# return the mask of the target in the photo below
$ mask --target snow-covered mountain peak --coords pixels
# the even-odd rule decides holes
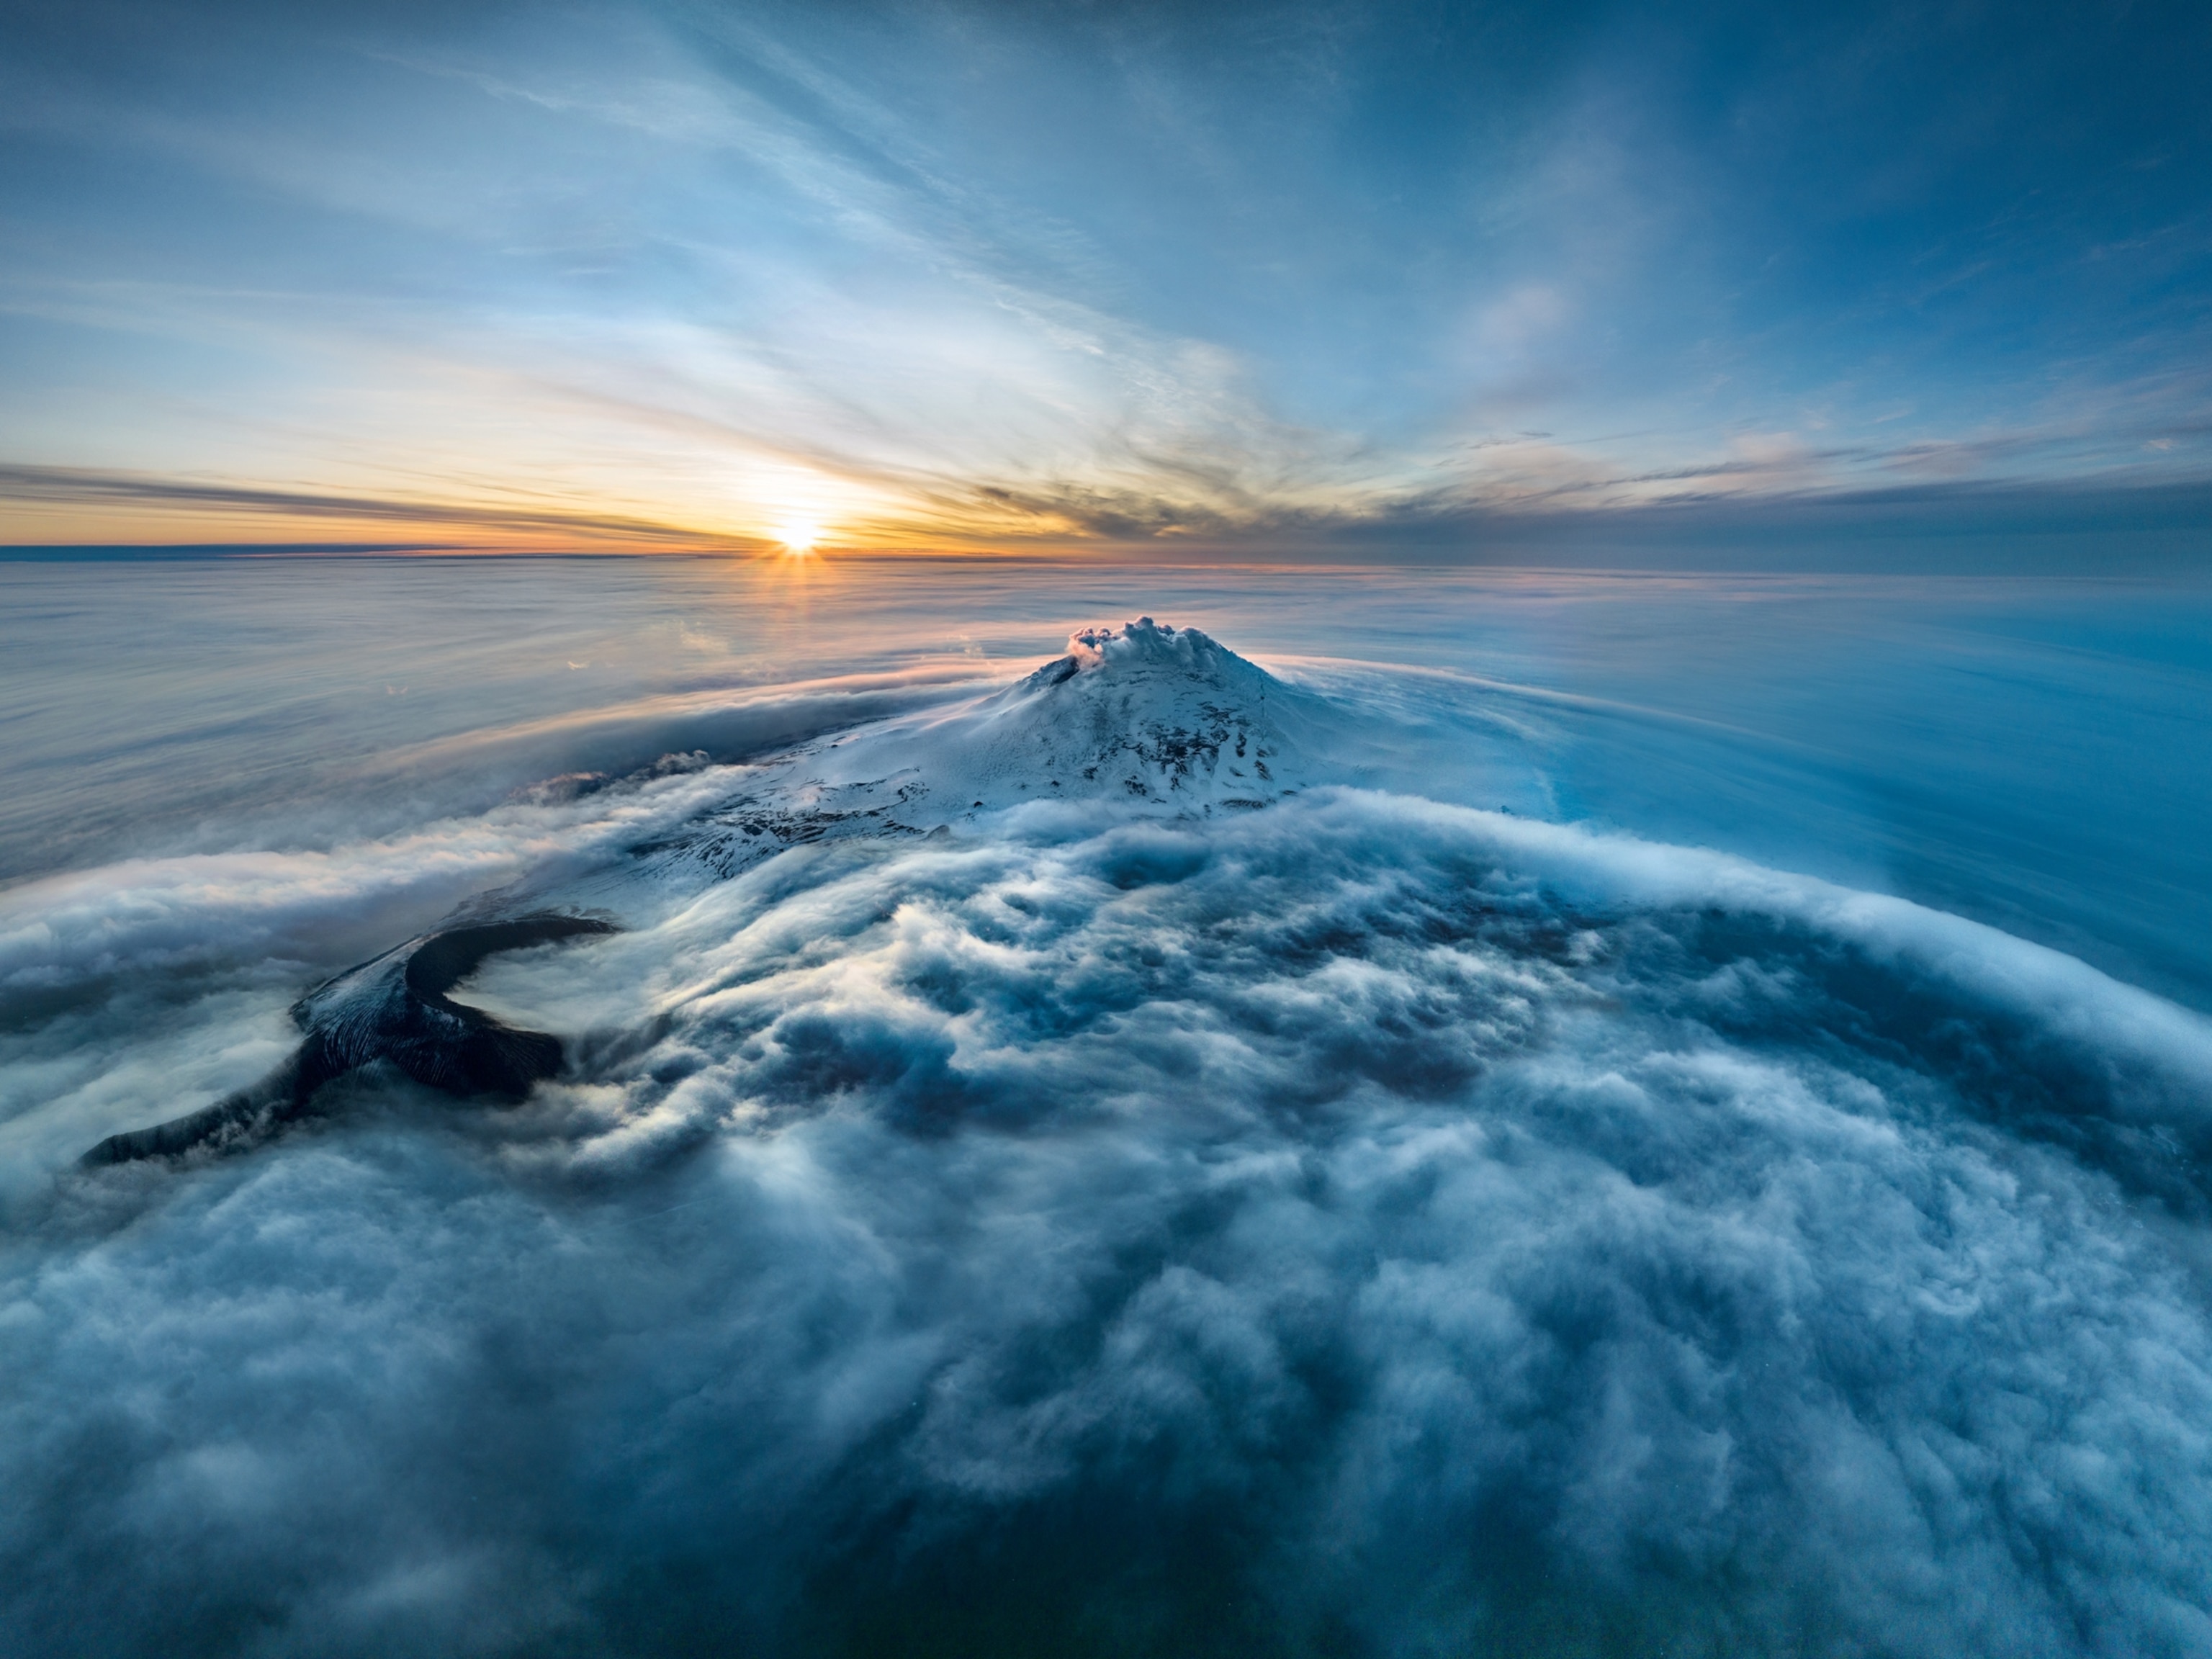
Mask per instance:
[[[654,845],[654,854],[728,876],[795,842],[863,836],[928,834],[1034,802],[1063,802],[1097,811],[1190,819],[1258,809],[1322,779],[1320,765],[1333,717],[1324,706],[1194,629],[1182,629],[1142,617],[1121,626],[1084,628],[1070,636],[1067,653],[999,691],[828,737],[753,772],[742,793],[680,836]]]
[[[904,751],[926,783],[970,794],[969,811],[1013,805],[1018,798],[1107,799],[1120,804],[1146,803],[1176,813],[1201,815],[1215,805],[1258,805],[1303,781],[1293,705],[1304,700],[1260,668],[1193,628],[1180,629],[1143,617],[1120,628],[1091,627],[1071,635],[1066,653],[1002,692],[904,732],[897,721],[854,741],[853,761],[881,749]]]
[[[1084,725],[1092,737],[1109,741],[1117,726],[1133,737],[1144,727],[1177,723],[1194,728],[1232,715],[1255,721],[1265,717],[1268,698],[1291,695],[1267,672],[1195,629],[1177,629],[1146,617],[1120,627],[1087,627],[1069,635],[1066,654],[1041,667],[967,717],[987,726],[1013,716],[1020,722],[1053,726]]]

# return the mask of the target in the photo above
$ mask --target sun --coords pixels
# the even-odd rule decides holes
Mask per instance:
[[[822,531],[820,525],[811,521],[793,520],[786,522],[777,529],[776,537],[790,556],[803,556],[811,553],[821,538]]]

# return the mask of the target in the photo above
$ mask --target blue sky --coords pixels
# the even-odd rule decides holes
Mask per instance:
[[[1079,5],[133,6],[13,7],[0,52],[0,532],[11,543],[308,541],[493,546],[828,545],[1476,551],[1498,538],[1673,526],[1784,539],[1849,510],[1968,530],[2051,522],[2203,528],[2212,430],[2212,12],[2186,5],[2019,7]]]

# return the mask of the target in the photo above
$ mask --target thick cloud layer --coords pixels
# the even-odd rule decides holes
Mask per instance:
[[[472,988],[482,1005],[580,1036],[574,1077],[509,1113],[459,1106],[372,1072],[344,1084],[346,1109],[245,1157],[64,1177],[42,1198],[20,1181],[0,1298],[0,1626],[23,1652],[2179,1652],[2212,1644],[2212,1335],[2204,1303],[2212,1036],[2197,1018],[1972,923],[1717,858],[1378,794],[1325,790],[1198,827],[1038,803],[937,840],[800,846],[615,939],[495,961]],[[627,834],[697,783],[681,775],[603,800],[511,808],[578,845]],[[209,992],[151,1043],[275,1042],[270,989]],[[9,1040],[65,1048],[52,1021]]]

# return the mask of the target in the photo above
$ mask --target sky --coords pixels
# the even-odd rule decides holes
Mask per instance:
[[[0,9],[0,543],[640,550],[817,549],[1467,557],[1543,545],[1699,547],[2148,532],[2185,556],[2212,558],[2212,18],[2202,5],[839,4],[85,3]]]

